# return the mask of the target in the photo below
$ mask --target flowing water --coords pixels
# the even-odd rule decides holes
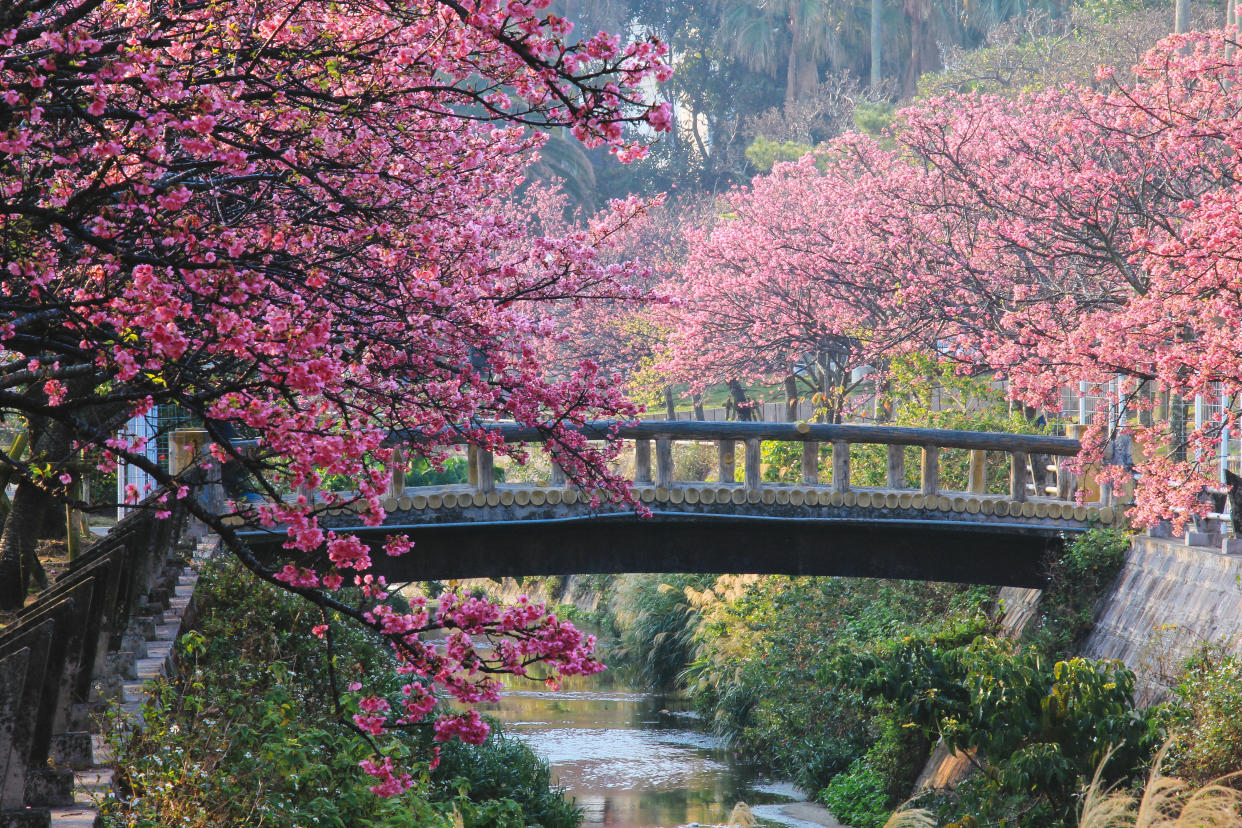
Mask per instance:
[[[748,803],[764,825],[821,826],[823,821],[808,822],[781,814],[781,804],[802,798],[792,786],[773,783],[735,760],[702,726],[683,700],[610,688],[603,676],[576,680],[558,692],[518,688],[508,690],[500,703],[482,709],[505,723],[507,731],[525,740],[550,763],[555,783],[562,785],[584,811],[583,827],[604,826],[611,828],[671,828],[675,826],[727,824],[730,813],[739,800]]]

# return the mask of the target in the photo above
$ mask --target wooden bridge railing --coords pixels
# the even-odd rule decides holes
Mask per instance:
[[[1009,497],[1016,502],[1028,499],[1028,462],[1031,455],[1055,458],[1057,475],[1056,495],[1065,501],[1073,498],[1076,482],[1059,461],[1081,451],[1077,439],[1050,436],[865,425],[839,425],[804,423],[653,421],[623,424],[605,421],[586,424],[579,430],[590,439],[620,438],[635,443],[635,484],[667,488],[675,486],[673,448],[675,441],[716,442],[719,481],[724,485],[739,485],[745,490],[761,490],[761,443],[769,440],[802,443],[801,480],[804,485],[825,485],[838,492],[850,491],[850,446],[857,444],[886,446],[886,489],[906,490],[905,447],[921,449],[920,490],[924,496],[941,492],[940,455],[943,449],[970,450],[968,493],[985,494],[985,465],[987,452],[1001,452],[1011,457]],[[493,453],[479,448],[471,451],[471,481],[478,492],[491,492],[495,486]],[[498,423],[492,426],[506,442],[538,443],[547,439],[541,430],[516,424]],[[820,480],[819,445],[832,445],[832,474],[828,484]],[[736,470],[735,449],[738,442],[743,444],[743,481],[735,484]],[[393,470],[395,489],[404,489],[404,465],[398,461]],[[553,465],[552,485],[565,485],[565,475]],[[395,436],[397,444],[411,442]]]

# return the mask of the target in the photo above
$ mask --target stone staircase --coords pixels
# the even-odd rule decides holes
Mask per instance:
[[[119,657],[110,660],[112,687],[117,688],[114,698],[123,727],[142,728],[142,706],[146,699],[146,682],[168,675],[173,669],[174,649],[177,638],[192,619],[193,599],[199,564],[213,553],[216,545],[214,537],[199,542],[192,559],[178,574],[163,610],[144,617],[137,626],[142,634],[131,640],[135,650],[116,653]],[[48,822],[52,828],[94,828],[100,824],[96,805],[112,791],[114,758],[103,736],[93,731],[84,746],[90,757],[74,770],[73,803],[50,809]]]
[[[210,544],[183,542],[184,509],[176,506],[168,519],[156,520],[151,510],[136,510],[70,565],[69,569],[18,613],[17,619],[0,633],[0,828],[44,828],[51,825],[94,825],[97,819],[88,806],[93,796],[111,784],[97,728],[101,713],[117,704],[121,715],[139,724],[143,682],[165,671],[178,631],[192,613],[193,558],[210,550]]]

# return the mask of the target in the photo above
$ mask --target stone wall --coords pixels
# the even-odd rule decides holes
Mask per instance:
[[[1212,548],[1187,546],[1183,540],[1135,536],[1120,575],[1097,612],[1096,623],[1081,653],[1088,658],[1120,659],[1138,675],[1138,701],[1143,705],[1160,701],[1169,692],[1186,657],[1203,644],[1219,645],[1242,655],[1242,555],[1228,555]]]

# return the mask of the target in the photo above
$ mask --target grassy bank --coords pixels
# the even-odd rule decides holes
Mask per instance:
[[[261,586],[229,562],[212,565],[200,578],[196,594],[199,611],[196,628],[178,642],[179,668],[168,679],[152,685],[152,698],[144,710],[146,729],[135,735],[114,728],[110,735],[118,755],[118,793],[103,805],[106,826],[214,828],[218,826],[473,826],[571,828],[579,823],[578,811],[550,786],[548,767],[525,746],[495,730],[484,746],[445,744],[439,768],[422,774],[414,788],[400,796],[382,800],[367,789],[372,780],[359,772],[357,763],[369,755],[368,746],[338,722],[323,645],[309,633],[320,620],[318,611],[283,593]],[[338,672],[389,659],[388,652],[364,635],[340,624]],[[430,756],[431,733],[421,730],[400,735],[402,748],[412,756]]]
[[[843,822],[861,828],[883,825],[891,810],[906,799],[936,740],[970,753],[981,771],[955,793],[925,799],[944,824],[1072,825],[1081,791],[1112,747],[1104,781],[1128,785],[1142,778],[1177,712],[1170,707],[1142,712],[1132,704],[1133,675],[1118,664],[1089,662],[1072,656],[1090,628],[1094,606],[1120,568],[1127,539],[1116,533],[1092,531],[1046,562],[1050,583],[1023,643],[1000,637],[994,588],[910,582],[746,576],[624,576],[617,580],[612,604],[621,639],[611,658],[651,689],[679,689],[691,695],[712,726],[737,752],[815,793]],[[1202,703],[1200,715],[1224,729],[1229,705]],[[1223,686],[1228,680],[1201,678],[1196,688]]]

